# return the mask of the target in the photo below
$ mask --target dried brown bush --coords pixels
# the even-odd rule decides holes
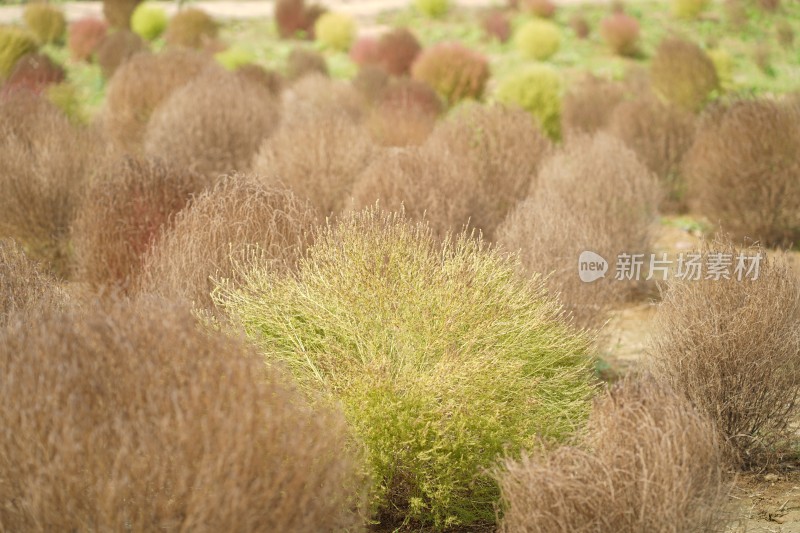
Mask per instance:
[[[171,94],[153,114],[147,127],[144,145],[145,153],[151,156],[168,159],[178,165],[212,177],[236,171],[246,171],[261,143],[271,134],[278,124],[279,102],[267,88],[229,72],[200,76]]]
[[[142,288],[144,292],[158,294],[172,300],[185,300],[199,307],[209,308],[214,307],[210,296],[213,286],[211,278],[235,280],[240,272],[236,267],[256,257],[260,265],[268,263],[275,269],[290,269],[305,250],[313,227],[318,220],[316,212],[307,204],[296,198],[290,191],[265,187],[256,176],[234,175],[225,178],[215,187],[196,197],[187,208],[178,213],[167,231],[163,233],[145,260]]]
[[[657,93],[672,103],[687,110],[696,112],[702,109],[713,95],[720,87],[716,69],[712,61],[703,49],[692,42],[677,38],[666,38],[659,44],[650,66],[650,71],[652,86]]]
[[[323,55],[314,50],[296,47],[290,53],[287,59],[286,70],[286,76],[288,80],[295,81],[308,75],[316,74],[327,77],[329,74],[327,64]]]
[[[130,25],[130,19],[133,12],[137,6],[143,0],[103,0],[103,13],[107,21],[114,27],[122,29],[129,29]]]
[[[98,177],[89,188],[72,230],[78,273],[81,279],[94,285],[117,285],[127,290],[141,272],[143,256],[148,251],[164,225],[168,223],[171,217],[185,206],[192,195],[201,191],[207,183],[205,179],[191,171],[160,160],[126,156],[108,168],[106,175]]]
[[[306,124],[315,117],[322,116],[337,115],[355,122],[361,121],[366,113],[367,107],[365,97],[350,83],[318,75],[309,75],[294,83],[290,90],[284,91],[281,124],[287,127],[293,124]]]
[[[707,113],[699,125],[695,141],[686,157],[685,170],[691,207],[722,227],[737,240],[748,238],[770,245],[800,243],[800,129],[800,102],[784,101],[756,100],[735,102],[727,107],[720,107]]]
[[[103,76],[108,80],[119,67],[137,53],[147,50],[147,45],[143,39],[138,35],[129,30],[117,30],[106,37],[99,46],[96,53],[97,62],[100,66]]]
[[[649,354],[649,365],[655,376],[666,382],[713,420],[722,437],[730,445],[733,461],[741,467],[762,468],[779,455],[788,441],[796,438],[795,427],[800,385],[800,280],[785,257],[769,255],[757,248],[740,250],[720,239],[699,249],[704,267],[699,280],[672,279],[668,283],[654,323],[658,326]],[[729,278],[709,279],[709,262],[726,260],[730,253]],[[747,275],[753,261],[744,261],[742,270],[737,271],[740,255],[755,256],[758,252],[762,256],[758,269]]]
[[[167,45],[174,47],[183,47],[201,49],[215,41],[219,31],[219,23],[203,10],[195,8],[186,8],[178,11],[169,21],[164,36]]]
[[[614,110],[625,99],[625,89],[622,84],[590,75],[575,85],[565,94],[562,105],[562,130],[565,136],[580,134],[592,134],[605,129]]]
[[[519,201],[525,199],[535,179],[542,161],[550,152],[552,145],[531,120],[529,114],[519,109],[512,109],[500,105],[484,106],[477,105],[462,110],[439,124],[425,145],[429,152],[445,154],[466,169],[463,173],[475,180],[468,187],[475,190],[469,192],[473,200],[469,207],[471,226],[481,230],[485,239],[493,241],[497,228]]]
[[[563,149],[544,162],[531,194],[511,212],[498,231],[497,242],[510,251],[520,250],[523,265],[527,273],[551,274],[546,283],[552,292],[559,294],[563,304],[581,326],[595,327],[603,323],[608,308],[630,297],[637,288],[636,281],[616,281],[614,267],[618,253],[648,253],[651,247],[651,225],[655,220],[659,194],[657,180],[622,142],[602,132],[593,137],[576,137],[568,142]],[[591,283],[583,283],[578,276],[578,257],[584,251],[593,251],[609,261],[609,270],[604,277]]]
[[[38,309],[48,307],[56,307],[64,303],[65,298],[56,284],[55,280],[42,271],[36,263],[27,257],[21,246],[11,239],[0,238],[0,328],[4,327],[13,316],[24,316]]]
[[[511,533],[638,533],[642,532],[683,533],[725,531],[732,517],[726,502],[730,486],[726,478],[723,457],[716,434],[710,421],[675,393],[647,378],[637,380],[628,378],[597,399],[583,438],[573,446],[565,446],[549,452],[506,461],[504,470],[499,474],[505,512],[500,531]]]
[[[156,55],[146,54],[138,54],[121,66],[110,80],[107,88],[103,124],[109,136],[121,147],[128,151],[138,151],[149,119],[155,108],[174,91],[191,81],[207,68],[222,69],[214,65],[208,57],[196,51],[173,49]]]
[[[692,145],[698,122],[692,113],[660,101],[652,95],[637,99],[623,102],[611,114],[608,132],[623,141],[659,178],[663,190],[661,210],[667,212],[680,212],[686,210],[686,183],[681,170],[683,158]]]
[[[470,169],[465,167],[450,152],[433,150],[424,146],[385,149],[378,153],[353,186],[351,210],[356,211],[378,204],[381,209],[392,211],[404,210],[405,216],[414,221],[426,220],[435,237],[442,238],[448,234],[460,232],[470,221],[470,210],[476,199],[475,179],[470,173]]]
[[[366,65],[359,68],[357,75],[352,80],[353,87],[362,94],[369,104],[373,104],[378,101],[389,84],[390,80],[389,75],[380,67],[373,65]]]
[[[48,313],[0,333],[0,426],[0,469],[4,474],[0,489],[0,524],[12,531],[157,531],[340,531],[362,529],[363,484],[358,460],[349,447],[343,416],[324,406],[312,409],[279,368],[268,368],[259,354],[241,339],[199,329],[190,313],[163,302],[151,301],[136,304],[95,302],[82,311],[74,308]]]
[[[374,148],[365,131],[340,111],[324,114],[309,114],[303,118],[297,117],[290,122],[284,123],[275,135],[265,141],[254,160],[253,172],[264,177],[266,183],[272,186],[290,188],[301,200],[308,200],[322,216],[337,214],[347,205],[353,184],[360,172],[366,167],[373,155]]]
[[[238,67],[235,71],[236,75],[244,79],[262,86],[275,96],[279,96],[283,89],[284,83],[284,79],[280,74],[273,70],[268,69],[260,65],[250,63]]]
[[[67,277],[70,268],[69,228],[74,218],[86,184],[94,171],[105,150],[102,141],[90,132],[73,125],[63,113],[42,98],[24,91],[10,94],[0,100],[0,236],[10,236],[21,242],[32,257],[46,263],[58,277]]]
[[[403,78],[390,82],[382,91],[370,117],[367,126],[374,141],[382,146],[399,147],[423,144],[433,130],[437,118],[444,108],[435,90],[423,82]]]

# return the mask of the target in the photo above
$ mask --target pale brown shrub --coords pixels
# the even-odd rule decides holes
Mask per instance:
[[[91,133],[75,126],[56,108],[43,99],[23,91],[19,91],[0,99],[0,236],[10,236],[24,244],[27,251],[33,258],[45,262],[59,276],[68,276],[70,256],[68,242],[69,228],[75,216],[85,185],[105,150],[100,139]]]
[[[681,164],[686,153],[692,145],[698,121],[693,114],[678,107],[663,103],[654,97],[650,96],[621,103],[611,115],[608,132],[623,141],[659,178],[663,191],[661,207],[662,211],[685,211],[685,194],[686,184],[681,171]]]
[[[324,56],[320,53],[311,49],[296,47],[290,53],[287,59],[286,66],[286,76],[289,81],[296,81],[308,75],[318,74],[327,77],[329,76],[327,64]]]
[[[0,469],[4,474],[0,489],[0,523],[11,531],[337,531],[362,529],[362,521],[357,511],[362,507],[364,491],[359,464],[349,447],[342,415],[322,406],[313,410],[278,368],[267,368],[262,357],[240,339],[199,329],[189,313],[164,302],[150,301],[136,305],[112,302],[48,313],[0,333],[0,428]]]
[[[276,134],[265,141],[254,160],[253,171],[264,178],[267,185],[290,188],[300,199],[309,201],[322,217],[340,213],[346,207],[355,180],[373,156],[374,148],[365,131],[339,110],[329,113],[309,114],[298,114],[290,121],[284,122]]]
[[[577,134],[593,134],[606,128],[615,109],[624,100],[625,94],[624,86],[619,83],[590,75],[574,86],[565,94],[562,105],[562,131],[566,137]]]
[[[78,274],[81,279],[94,285],[117,285],[127,290],[141,272],[143,256],[149,249],[164,225],[168,223],[171,217],[185,206],[192,194],[200,192],[207,183],[206,179],[191,171],[160,160],[126,156],[108,168],[107,173],[94,181],[88,191],[72,230]]]
[[[384,149],[375,156],[370,164],[359,177],[353,188],[350,210],[355,211],[378,204],[380,208],[391,211],[404,210],[405,216],[414,221],[426,220],[434,236],[442,239],[447,233],[459,233],[470,221],[470,210],[476,199],[477,191],[474,185],[475,179],[468,169],[448,151],[432,150],[424,146],[420,147],[394,148]]]
[[[655,376],[668,383],[714,421],[721,435],[731,448],[733,461],[743,467],[763,467],[783,451],[788,440],[796,438],[793,423],[796,419],[800,380],[800,280],[784,256],[766,256],[765,251],[757,248],[741,250],[726,242],[719,240],[700,249],[703,264],[720,257],[714,254],[731,254],[730,279],[707,279],[707,268],[703,269],[700,280],[672,280],[668,283],[654,323],[658,326],[649,354],[649,364]],[[762,256],[755,281],[745,274],[749,261],[741,275],[735,271],[740,253]]]
[[[498,105],[481,107],[476,105],[462,110],[439,124],[427,142],[427,150],[433,154],[440,153],[456,160],[464,169],[465,175],[475,179],[469,187],[472,191],[462,191],[460,195],[469,194],[474,199],[469,209],[471,226],[481,230],[485,239],[492,241],[497,228],[516,204],[527,196],[542,161],[552,148],[551,142],[539,130],[526,112]]]
[[[54,279],[43,272],[35,262],[28,258],[22,248],[13,240],[0,238],[0,328],[5,326],[13,316],[24,316],[39,308],[62,305],[65,300]]]
[[[658,94],[672,103],[689,111],[696,112],[701,110],[720,88],[719,78],[713,62],[705,51],[693,42],[670,37],[664,39],[658,46],[650,66],[652,87]]]
[[[230,73],[201,75],[176,91],[154,112],[147,127],[144,145],[146,155],[168,159],[176,164],[210,176],[247,170],[254,155],[261,144],[277,127],[279,114],[279,103],[266,87]]]
[[[145,260],[142,288],[145,292],[159,294],[171,300],[184,300],[205,308],[214,307],[210,295],[213,288],[212,278],[236,280],[239,273],[238,265],[242,265],[256,257],[260,266],[269,263],[273,269],[293,269],[296,260],[303,254],[310,238],[310,233],[318,219],[316,212],[307,204],[296,198],[290,191],[264,187],[256,176],[234,175],[225,178],[215,187],[199,195],[183,210],[178,213],[168,230],[164,231]]]
[[[134,56],[126,62],[115,72],[108,85],[102,122],[109,136],[120,146],[129,151],[139,151],[149,118],[158,105],[170,95],[173,91],[189,82],[207,68],[222,69],[206,56],[196,51],[180,49],[171,49],[156,55],[142,53]]]
[[[786,245],[800,242],[800,102],[786,101],[757,100],[733,102],[730,106],[709,111],[700,123],[694,144],[686,156],[685,169],[691,208],[708,217],[712,223],[718,223],[737,240],[748,238],[769,245]]]
[[[579,325],[591,327],[600,325],[608,308],[630,297],[637,287],[636,281],[618,281],[614,279],[616,258],[621,253],[648,253],[651,247],[651,225],[656,218],[659,195],[657,180],[622,142],[602,132],[593,137],[576,137],[567,143],[562,150],[544,162],[531,195],[514,209],[498,230],[497,242],[510,251],[520,250],[523,265],[527,273],[551,274],[546,283],[551,291],[558,294]],[[583,283],[578,276],[578,258],[582,251],[593,251],[609,261],[609,270],[604,277],[591,283]]]
[[[374,142],[383,146],[393,147],[414,146],[420,145],[427,139],[434,128],[438,117],[443,110],[443,104],[434,90],[427,84],[420,81],[401,78],[390,82],[383,87],[367,123],[367,127]]]
[[[318,116],[337,115],[355,122],[362,120],[366,112],[367,108],[365,97],[350,83],[338,80],[333,80],[321,75],[308,75],[294,83],[289,90],[284,91],[283,98],[282,125],[304,124]]]
[[[722,452],[711,422],[682,398],[648,378],[629,378],[598,398],[582,439],[573,446],[564,446],[553,451],[506,461],[504,470],[499,473],[505,511],[500,532],[558,533],[638,533],[642,532],[681,533],[725,531],[732,516],[725,503],[730,486],[726,478]]]

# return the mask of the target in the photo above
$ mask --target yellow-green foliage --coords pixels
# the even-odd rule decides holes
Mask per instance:
[[[133,12],[131,18],[131,29],[145,40],[152,41],[161,35],[167,27],[168,19],[166,12],[161,8],[146,1],[145,3],[139,4]]]
[[[733,73],[734,75],[734,63],[733,58],[725,49],[717,48],[706,52],[714,65],[721,88],[725,91],[728,91],[734,88]]]
[[[672,14],[678,18],[691,19],[698,17],[706,8],[709,2],[708,0],[672,0]]]
[[[215,60],[228,70],[235,70],[245,65],[253,63],[255,59],[254,55],[250,52],[238,46],[231,46],[225,50],[217,53],[214,56]]]
[[[559,28],[552,22],[541,20],[531,20],[518,29],[514,37],[514,43],[517,49],[524,57],[541,61],[547,60],[559,50],[561,41],[561,36]]]
[[[680,107],[695,112],[700,111],[720,87],[719,80],[715,66],[710,57],[698,46],[692,42],[676,38],[667,38],[660,43],[650,66],[650,76],[653,89],[663,98]]]
[[[38,47],[35,38],[28,32],[22,29],[14,27],[0,27],[0,79],[4,79],[8,77],[19,59],[29,53],[37,52]]]
[[[340,51],[347,51],[350,47],[355,37],[356,29],[356,25],[354,20],[350,16],[339,13],[328,12],[319,17],[316,22],[314,28],[316,40],[329,48]]]
[[[34,35],[40,44],[61,43],[64,37],[66,29],[66,20],[62,11],[48,4],[42,3],[30,3],[26,5],[23,16],[25,24]]]
[[[72,122],[78,124],[86,122],[86,117],[82,106],[80,97],[74,86],[67,82],[60,83],[48,86],[46,90],[46,97],[51,103],[63,111]]]
[[[592,390],[586,337],[564,323],[554,299],[547,295],[541,280],[519,277],[516,257],[500,254],[466,233],[439,242],[425,224],[408,222],[402,214],[386,214],[370,209],[344,217],[337,225],[322,228],[295,274],[281,274],[259,265],[245,274],[242,287],[219,285],[213,296],[260,346],[269,361],[284,363],[313,398],[321,396],[342,405],[354,433],[364,442],[374,483],[373,508],[385,526],[404,519],[441,530],[451,526],[494,523],[498,488],[487,471],[504,455],[514,456],[541,437],[559,442],[572,435],[585,419]]]
[[[561,132],[560,118],[561,114],[562,83],[561,78],[556,70],[546,65],[532,65],[526,69],[510,75],[499,83],[496,93],[497,100],[504,103],[521,107],[530,113],[537,121],[543,131],[552,139],[559,139]]]
[[[450,3],[449,0],[415,0],[415,7],[423,14],[431,18],[438,18],[444,16],[448,11],[450,7]]]

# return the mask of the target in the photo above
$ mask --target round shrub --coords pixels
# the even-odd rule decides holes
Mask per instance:
[[[145,154],[163,158],[212,177],[237,171],[247,171],[253,157],[264,139],[272,133],[278,122],[278,102],[268,89],[228,72],[198,77],[170,95],[153,114],[148,124],[144,142]]]
[[[238,67],[234,70],[236,75],[250,82],[261,86],[268,90],[274,96],[278,97],[283,89],[284,81],[283,77],[275,71],[256,64],[249,63]]]
[[[740,242],[745,239],[758,241],[766,245],[788,245],[800,242],[800,182],[800,103],[792,102],[759,101],[738,101],[726,108],[715,109],[707,113],[702,120],[693,145],[686,157],[685,170],[691,207],[711,220],[720,224],[721,229]]]
[[[340,80],[333,80],[323,75],[310,75],[304,77],[293,84],[290,90],[286,91],[282,107],[281,126],[290,126],[296,123],[308,127],[309,122],[318,117],[324,121],[326,116],[342,116],[354,123],[360,123],[366,113],[366,103],[364,97],[355,89],[351,83]]]
[[[70,24],[68,30],[68,47],[70,51],[71,58],[76,61],[90,61],[93,54],[106,37],[108,33],[108,23],[103,20],[89,17],[80,19]]]
[[[557,71],[551,67],[544,65],[535,65],[511,75],[500,81],[496,93],[497,100],[506,104],[519,106],[529,112],[536,120],[541,129],[552,139],[559,139],[561,134],[560,129],[562,79]]]
[[[698,17],[706,8],[708,6],[709,0],[671,0],[671,9],[674,16],[685,19],[693,19]]]
[[[401,79],[390,83],[381,96],[378,104],[380,108],[393,110],[405,113],[418,113],[430,116],[434,118],[441,114],[443,110],[442,102],[433,88],[427,83],[416,80]]]
[[[184,301],[192,303],[194,307],[211,308],[212,279],[226,279],[238,284],[237,266],[253,260],[276,270],[293,268],[306,249],[311,230],[317,221],[317,213],[287,189],[270,188],[264,185],[258,176],[238,174],[223,178],[215,187],[202,193],[191,201],[188,207],[178,213],[168,230],[163,233],[145,260],[141,287],[144,292],[162,296],[172,301]]]
[[[668,38],[661,42],[651,63],[650,70],[651,83],[654,90],[662,97],[678,106],[691,111],[700,111],[719,88],[719,79],[713,62],[699,46],[691,42],[675,38]]]
[[[168,19],[166,12],[160,7],[148,2],[144,2],[136,7],[131,16],[131,30],[142,38],[148,41],[152,41],[161,35],[167,27]]]
[[[560,31],[557,25],[551,22],[539,20],[532,20],[520,27],[515,34],[514,39],[514,43],[518,51],[526,58],[541,61],[547,60],[559,50],[561,39]]]
[[[231,71],[243,66],[255,62],[255,56],[249,51],[235,45],[215,54],[214,55],[214,59],[226,69]]]
[[[601,21],[600,34],[609,47],[615,54],[623,56],[635,56],[639,51],[640,26],[638,21],[634,17],[621,12],[612,14]]]
[[[412,65],[422,49],[421,45],[415,35],[409,30],[405,28],[395,28],[381,35],[378,41],[377,48],[378,63],[391,75],[396,76],[403,76],[409,74]]]
[[[115,285],[129,290],[140,274],[145,253],[149,250],[164,225],[187,204],[191,196],[204,188],[208,181],[195,173],[157,159],[125,157],[111,165],[90,185],[72,230],[72,239],[75,250],[78,275],[84,281],[96,286]]]
[[[18,61],[27,54],[33,53],[37,52],[38,48],[37,42],[31,34],[24,30],[14,27],[0,27],[0,80],[4,80],[10,75]]]
[[[343,52],[349,49],[355,37],[356,29],[355,21],[349,16],[344,14],[328,12],[318,18],[314,25],[315,33],[315,39],[328,48]]]
[[[361,67],[377,63],[378,59],[378,42],[376,38],[369,36],[365,36],[357,39],[353,44],[349,51],[349,56],[352,61]]]
[[[512,29],[509,18],[502,11],[494,10],[484,14],[481,20],[482,26],[485,33],[489,38],[494,39],[502,43],[507,42],[511,36]]]
[[[296,47],[292,49],[287,59],[286,70],[286,76],[289,81],[296,81],[308,75],[319,75],[327,77],[329,74],[326,60],[323,55],[313,49],[309,49]]]
[[[591,28],[587,20],[583,16],[575,14],[569,19],[569,24],[576,36],[580,39],[587,39],[591,32]]]
[[[254,349],[240,338],[198,327],[192,314],[171,304],[153,299],[137,303],[91,301],[84,310],[75,307],[50,312],[0,333],[0,400],[5,407],[0,412],[0,467],[5,474],[0,490],[0,522],[13,531],[79,531],[88,526],[99,531],[197,530],[270,532],[275,531],[353,531],[363,527],[364,482],[361,462],[352,450],[343,415],[326,406],[311,407],[283,370],[266,367]]]
[[[170,46],[179,46],[199,49],[217,37],[219,26],[217,22],[209,15],[204,11],[194,8],[186,8],[176,13],[169,22],[165,34],[166,43]]]
[[[147,50],[147,45],[140,36],[129,30],[120,29],[115,31],[105,38],[98,48],[96,54],[96,60],[101,69],[103,76],[109,80],[119,67],[137,53]]]
[[[57,43],[62,43],[66,29],[66,20],[63,12],[59,9],[49,4],[36,2],[26,4],[23,14],[23,19],[27,27],[35,37],[38,42],[43,45]]]
[[[369,104],[373,104],[377,102],[390,82],[389,75],[381,68],[374,65],[365,65],[360,68],[357,74],[352,81],[353,87],[363,95]]]
[[[103,11],[105,18],[112,27],[119,29],[130,29],[130,22],[133,11],[142,0],[103,0]]]
[[[582,134],[593,134],[606,128],[615,109],[625,98],[625,90],[622,84],[590,75],[570,87],[566,93],[563,102],[562,124],[565,137]]]
[[[316,21],[326,10],[318,5],[306,6],[304,0],[279,0],[275,3],[274,16],[279,35],[283,39],[298,37],[301,33],[305,38],[314,39],[314,25]]]
[[[566,440],[585,419],[591,392],[587,338],[563,324],[558,306],[547,295],[540,281],[528,281],[516,276],[514,259],[487,249],[483,243],[463,233],[440,243],[425,224],[406,221],[402,214],[383,214],[374,209],[351,214],[336,224],[322,228],[294,276],[257,268],[246,273],[242,287],[220,286],[214,297],[261,347],[268,360],[285,362],[304,389],[314,397],[321,393],[342,405],[349,425],[365,446],[374,484],[372,495],[373,508],[380,522],[395,526],[403,520],[430,525],[439,530],[461,525],[483,525],[494,523],[498,486],[487,471],[503,454],[513,455],[542,439]]]
[[[121,66],[110,81],[107,88],[103,122],[106,131],[116,144],[129,151],[138,151],[148,121],[154,109],[174,91],[189,82],[213,64],[209,58],[198,52],[187,50],[168,50],[159,54],[137,54]]]
[[[434,18],[439,18],[444,16],[449,11],[450,5],[450,0],[414,0],[414,4],[417,10],[427,17]]]
[[[48,85],[61,83],[65,80],[66,74],[64,68],[52,61],[48,55],[37,53],[30,53],[20,58],[2,88],[3,93],[13,90],[25,89],[38,94],[43,92]]]
[[[383,146],[405,146],[422,144],[433,129],[437,119],[443,110],[443,105],[435,90],[425,83],[420,81],[402,78],[389,82],[380,94],[368,124],[371,137],[377,143]]]
[[[448,105],[452,105],[464,99],[480,99],[490,75],[488,60],[481,54],[465,47],[459,43],[442,43],[433,46],[423,51],[414,63],[412,69],[412,75],[415,79],[428,83],[444,100]]]
[[[554,17],[556,10],[556,6],[551,0],[523,0],[524,9],[537,17],[549,19]]]

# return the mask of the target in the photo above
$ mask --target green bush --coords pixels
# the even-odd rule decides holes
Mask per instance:
[[[154,5],[148,2],[146,2],[137,6],[133,12],[131,18],[131,30],[147,41],[152,41],[161,35],[167,27],[168,19],[166,12],[160,7]]]
[[[173,46],[180,46],[192,48],[200,48],[217,37],[219,26],[217,22],[209,15],[204,11],[194,8],[188,8],[180,11],[173,16],[168,25],[165,35],[165,39],[168,45]]]
[[[443,99],[450,105],[464,99],[479,99],[482,95],[490,74],[488,60],[481,54],[471,50],[458,43],[441,43],[425,50],[413,65],[412,74],[414,78],[427,83],[432,86]]]
[[[332,49],[343,52],[349,49],[355,37],[356,29],[356,25],[354,20],[350,16],[339,13],[335,13],[329,12],[322,15],[318,18],[314,26],[316,40],[325,46]]]
[[[231,46],[225,50],[217,53],[214,56],[215,60],[228,70],[235,70],[245,65],[253,63],[255,59],[254,55],[250,52],[238,46]]]
[[[527,58],[543,61],[548,59],[558,51],[560,47],[561,37],[559,28],[554,23],[541,20],[533,20],[528,22],[518,29],[514,39],[514,43],[519,52]]]
[[[673,15],[679,18],[686,19],[693,19],[698,17],[706,8],[709,2],[708,0],[672,0],[671,6]]]
[[[704,51],[694,43],[677,38],[667,38],[660,43],[651,64],[650,70],[652,87],[660,96],[680,107],[695,112],[701,110],[719,87],[719,80],[714,63]]]
[[[29,33],[22,29],[14,27],[0,27],[0,79],[6,79],[11,73],[18,60],[27,54],[34,53],[38,50],[38,45],[34,37]]]
[[[40,3],[31,3],[26,5],[23,15],[25,24],[35,37],[40,44],[62,43],[66,29],[66,20],[62,11],[48,4]]]
[[[720,47],[707,52],[708,56],[711,60],[715,68],[721,89],[725,91],[733,89],[734,85],[733,75],[734,73],[734,60],[730,53]]]
[[[511,75],[500,82],[496,92],[497,100],[504,103],[519,106],[531,113],[545,133],[552,139],[559,139],[561,134],[561,126],[560,122],[562,82],[560,76],[556,70],[546,65],[533,65],[524,70]]]
[[[44,92],[49,101],[63,112],[73,123],[80,124],[87,121],[82,105],[80,96],[74,85],[67,82],[49,85]]]
[[[348,215],[336,225],[322,228],[295,274],[279,274],[258,267],[246,274],[241,288],[219,285],[213,296],[242,325],[271,361],[283,361],[313,398],[321,393],[342,406],[354,433],[364,442],[374,482],[373,505],[379,519],[388,525],[397,520],[434,526],[438,530],[458,525],[494,523],[498,488],[488,471],[504,455],[514,456],[541,437],[561,442],[584,422],[592,389],[586,338],[563,323],[557,304],[546,293],[540,280],[518,277],[516,259],[491,250],[465,233],[440,243],[426,225],[408,222],[401,213],[384,215],[373,209]]]
[[[416,9],[426,16],[432,18],[439,18],[445,15],[448,11],[450,7],[450,3],[449,0],[416,0],[414,2]]]

